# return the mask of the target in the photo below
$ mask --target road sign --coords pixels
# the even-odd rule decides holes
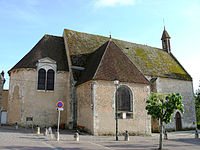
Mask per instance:
[[[58,108],[55,110],[59,111],[63,111],[65,109],[63,108]]]
[[[62,103],[64,102],[61,101],[57,102],[57,106],[58,108],[62,108],[64,104]]]
[[[57,141],[59,141],[59,131],[60,117],[60,111],[61,111],[65,110],[62,108],[64,104],[63,103],[62,101],[58,101],[57,104],[58,116],[58,120],[57,133]]]

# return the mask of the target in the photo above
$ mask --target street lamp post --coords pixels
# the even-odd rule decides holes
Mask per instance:
[[[117,91],[119,83],[119,80],[116,78],[114,81],[114,85],[116,86],[115,97],[115,112],[116,126],[116,141],[118,141],[118,109],[117,96]]]

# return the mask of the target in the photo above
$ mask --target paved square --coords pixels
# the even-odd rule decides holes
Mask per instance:
[[[58,150],[132,150],[130,149],[139,150],[150,150],[158,148],[159,138],[159,134],[152,134],[152,136],[130,136],[130,141],[124,141],[124,137],[122,136],[119,137],[119,141],[115,141],[115,136],[98,136],[84,135],[80,135],[80,141],[78,142],[74,141],[73,132],[65,131],[61,131],[60,136],[60,140],[61,141],[57,142],[54,135],[52,140],[51,137],[47,137],[42,134],[36,136],[36,132],[32,133],[31,130],[20,129],[16,130],[12,127],[0,127],[0,149],[24,150],[53,150],[51,149]],[[200,150],[200,139],[194,139],[194,131],[182,131],[180,132],[172,132],[168,133],[169,140],[164,140],[164,149],[171,150]]]

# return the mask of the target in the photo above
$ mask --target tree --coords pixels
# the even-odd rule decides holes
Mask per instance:
[[[151,93],[150,97],[146,101],[147,104],[146,109],[147,110],[149,115],[150,115],[155,119],[160,121],[160,135],[159,146],[159,150],[162,150],[163,144],[162,140],[163,126],[163,122],[167,124],[171,122],[171,119],[175,111],[178,110],[182,113],[183,113],[183,106],[182,101],[182,97],[178,92],[177,94],[173,93],[167,94],[169,95],[155,93]]]

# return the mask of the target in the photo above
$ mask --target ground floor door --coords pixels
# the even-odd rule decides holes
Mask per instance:
[[[182,130],[181,116],[179,112],[177,112],[175,117],[176,121],[176,131],[178,131]]]
[[[2,111],[1,114],[1,124],[6,124],[7,118],[7,111]]]

